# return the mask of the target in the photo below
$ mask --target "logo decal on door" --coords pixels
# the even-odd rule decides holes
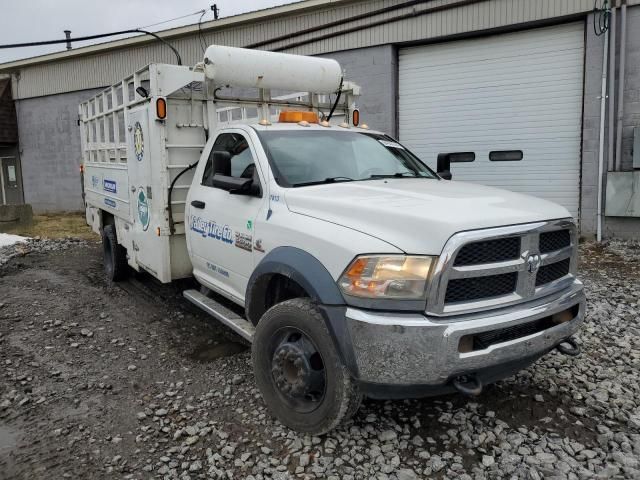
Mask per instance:
[[[107,179],[103,179],[103,189],[106,191],[113,193],[117,193],[117,185],[116,181]]]
[[[136,121],[134,128],[134,152],[137,160],[142,162],[144,154],[144,142],[142,128],[140,123]]]
[[[215,222],[196,216],[191,216],[190,227],[191,230],[200,234],[204,237],[214,238],[228,244],[233,244],[233,233],[231,227],[227,225],[220,225]]]
[[[252,236],[239,232],[235,232],[235,246],[241,249],[251,252],[252,250]]]
[[[148,229],[150,221],[150,215],[148,202],[147,197],[142,187],[139,187],[137,195],[137,208],[139,221],[142,226],[144,231]]]

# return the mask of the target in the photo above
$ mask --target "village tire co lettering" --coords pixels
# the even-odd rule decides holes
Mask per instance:
[[[191,230],[200,234],[204,237],[214,238],[228,244],[233,244],[234,242],[231,227],[227,225],[220,225],[213,221],[202,218],[198,216],[191,216],[190,228]]]

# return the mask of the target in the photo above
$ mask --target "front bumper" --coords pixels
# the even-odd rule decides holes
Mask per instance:
[[[509,376],[530,364],[576,332],[585,317],[585,299],[582,283],[576,279],[568,289],[527,303],[485,312],[445,317],[431,317],[426,315],[367,311],[351,308],[346,309],[346,326],[352,349],[349,356],[355,364],[356,376],[367,395],[378,397],[419,396],[453,391],[451,380],[462,375],[475,375],[485,384]],[[573,319],[529,335],[494,344],[486,348],[465,353],[459,353],[460,339],[464,336],[514,327],[545,318],[566,310],[572,310]]]

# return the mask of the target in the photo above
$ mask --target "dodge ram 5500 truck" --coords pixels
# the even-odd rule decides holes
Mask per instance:
[[[454,392],[477,395],[486,384],[511,375],[552,350],[575,356],[580,349],[572,338],[584,318],[585,299],[581,282],[576,277],[577,229],[566,208],[542,200],[484,186],[451,181],[447,154],[438,158],[438,175],[396,140],[361,123],[356,105],[360,87],[343,79],[341,67],[333,60],[214,46],[207,48],[204,61],[192,68],[153,63],[80,105],[86,219],[103,240],[105,269],[110,280],[123,279],[130,269],[145,271],[163,282],[193,276],[203,288],[183,292],[186,298],[251,342],[255,380],[271,413],[294,430],[320,435],[356,413],[362,397],[403,398]]]

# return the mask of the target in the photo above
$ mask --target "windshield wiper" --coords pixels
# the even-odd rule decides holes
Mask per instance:
[[[322,180],[307,182],[293,184],[293,187],[309,186],[314,185],[333,183],[354,181],[354,179],[348,177],[340,176],[334,177],[329,177]]]
[[[393,174],[374,174],[367,178],[371,179],[375,179],[394,178],[425,178],[420,176],[419,176],[412,172],[397,172]]]

